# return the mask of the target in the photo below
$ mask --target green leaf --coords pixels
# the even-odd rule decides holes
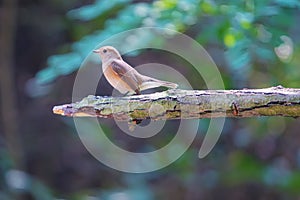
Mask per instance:
[[[249,66],[251,59],[250,53],[248,49],[249,45],[249,41],[245,39],[240,41],[233,47],[228,49],[225,54],[228,64],[233,70],[241,70],[241,69]]]
[[[254,17],[252,13],[248,13],[238,12],[235,17],[236,19],[239,23],[242,28],[247,29],[251,28],[253,20],[254,20]]]
[[[275,0],[275,4],[276,3],[281,6],[285,7],[294,8],[298,8],[296,7],[300,8],[300,4],[299,0]]]
[[[93,19],[99,16],[105,12],[115,7],[116,6],[124,5],[131,2],[131,0],[123,0],[105,1],[98,0],[93,4],[81,7],[77,9],[72,10],[67,13],[67,16],[72,19],[77,19],[85,21],[88,21]]]

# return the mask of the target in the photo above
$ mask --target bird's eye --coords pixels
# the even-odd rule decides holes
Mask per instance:
[[[103,53],[106,53],[108,51],[105,49],[104,48]]]

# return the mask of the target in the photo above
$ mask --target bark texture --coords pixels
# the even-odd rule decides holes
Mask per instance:
[[[81,117],[86,116],[91,117],[114,118],[120,121],[128,121],[145,119],[150,118],[154,120],[185,119],[227,117],[247,117],[270,116],[300,117],[300,89],[285,88],[281,86],[268,88],[260,89],[226,90],[183,90],[175,89],[151,94],[131,96],[121,97],[105,97],[89,95],[79,102],[57,106],[53,107],[53,112],[64,116],[77,117]]]

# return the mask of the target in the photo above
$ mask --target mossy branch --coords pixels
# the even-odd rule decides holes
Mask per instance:
[[[129,121],[150,118],[154,120],[181,119],[209,118],[224,117],[247,117],[270,116],[300,117],[300,89],[285,88],[281,86],[268,88],[260,89],[226,90],[179,90],[179,89],[143,95],[128,96],[122,97],[112,97],[90,96],[86,97],[79,102],[57,106],[53,107],[53,112],[64,116],[77,117],[87,116],[92,117],[113,118],[120,121]]]

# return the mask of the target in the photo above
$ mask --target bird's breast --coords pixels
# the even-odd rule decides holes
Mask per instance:
[[[104,67],[104,63],[102,67],[104,75],[109,83],[116,89],[123,94],[129,92],[127,91],[132,91],[131,87],[123,80],[122,79],[113,69],[111,65],[112,64],[106,64]]]

